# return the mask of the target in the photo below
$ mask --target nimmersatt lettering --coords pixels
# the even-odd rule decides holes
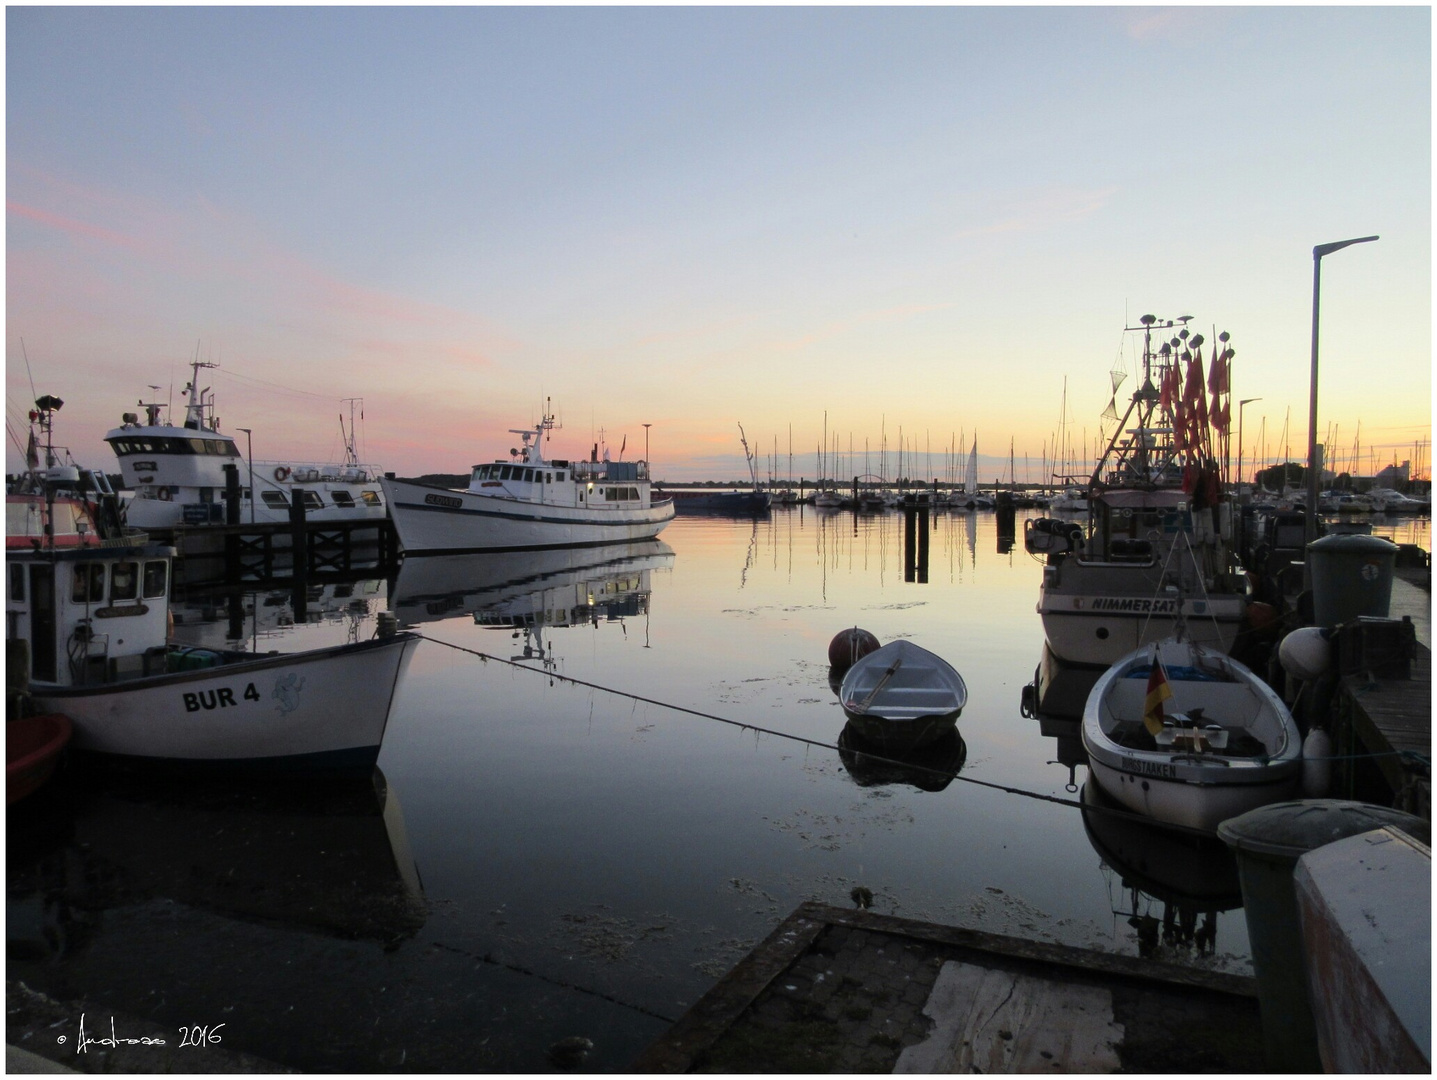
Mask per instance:
[[[1142,614],[1174,614],[1177,609],[1177,601],[1173,599],[1144,597],[1096,597],[1090,603],[1090,609],[1096,611]]]

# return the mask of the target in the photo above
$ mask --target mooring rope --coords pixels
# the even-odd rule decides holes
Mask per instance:
[[[527,665],[505,658],[425,635],[419,634],[422,639],[475,657],[486,662],[493,661],[512,668],[661,708],[798,743],[809,747],[842,753],[842,748],[837,745],[659,700]],[[1211,840],[1214,834],[1198,828],[1160,821],[1128,810],[1097,805],[983,780],[957,772],[905,762],[862,750],[856,751],[871,760],[989,789],[1099,814],[1125,818],[1146,826],[1190,834]]]

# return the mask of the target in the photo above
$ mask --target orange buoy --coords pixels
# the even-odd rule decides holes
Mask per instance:
[[[828,656],[831,667],[840,673],[846,671],[859,659],[880,648],[880,641],[871,633],[856,626],[842,631],[831,640],[828,650]]]

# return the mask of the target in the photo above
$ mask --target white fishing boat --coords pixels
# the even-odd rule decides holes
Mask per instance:
[[[367,641],[294,654],[259,654],[172,646],[167,642],[172,548],[150,542],[146,534],[101,535],[83,528],[70,546],[42,542],[7,548],[6,641],[19,643],[14,660],[23,670],[9,673],[25,685],[32,712],[63,714],[73,723],[72,748],[136,762],[167,762],[195,766],[247,766],[328,770],[372,767],[379,752],[397,684],[419,639],[415,635],[390,633]]]
[[[342,462],[316,462],[291,459],[247,461],[233,436],[220,431],[212,393],[200,384],[200,371],[217,365],[194,360],[183,422],[170,424],[167,403],[139,402],[145,413],[143,423],[137,413],[124,412],[121,425],[104,436],[117,457],[124,485],[133,491],[126,508],[126,524],[142,529],[165,529],[226,523],[226,489],[232,481],[238,492],[237,521],[241,523],[286,523],[295,500],[303,502],[307,520],[319,523],[382,521],[387,515],[377,467],[359,462],[352,414],[348,431],[344,432],[345,458]],[[235,469],[233,482],[227,467]]]
[[[596,447],[588,462],[544,458],[543,440],[556,424],[548,413],[534,429],[509,429],[522,438],[522,448],[511,451],[511,459],[474,466],[468,490],[455,490],[385,477],[382,482],[399,542],[407,555],[536,549],[626,543],[654,538],[674,517],[673,499],[653,497],[647,461],[626,462],[599,459]]]
[[[928,745],[953,729],[967,699],[966,686],[960,674],[942,658],[902,638],[861,657],[845,674],[838,695],[850,726],[867,741],[886,746],[913,748]]]
[[[1143,332],[1142,382],[1121,419],[1110,402],[1110,416],[1117,421],[1110,441],[1089,481],[1087,528],[1055,518],[1025,521],[1025,548],[1046,561],[1037,604],[1050,650],[1064,662],[1107,667],[1141,644],[1172,636],[1178,615],[1187,617],[1190,638],[1225,652],[1231,648],[1247,609],[1246,580],[1230,546],[1233,514],[1221,466],[1227,430],[1227,334],[1222,334],[1210,353],[1221,380],[1202,376],[1202,335],[1190,335],[1183,319],[1162,321],[1148,314],[1132,329]],[[1211,416],[1206,406],[1209,393],[1214,403]],[[1180,611],[1174,588],[1184,597]]]
[[[1129,809],[1167,823],[1212,833],[1222,821],[1257,807],[1294,797],[1301,780],[1301,738],[1287,705],[1259,676],[1218,650],[1188,641],[1170,638],[1135,650],[1112,666],[1095,684],[1084,707],[1081,733],[1092,776],[1106,793]]]

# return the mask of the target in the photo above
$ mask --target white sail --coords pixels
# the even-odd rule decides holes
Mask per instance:
[[[969,457],[965,481],[965,493],[971,496],[977,493],[978,485],[978,457],[975,437]]]

